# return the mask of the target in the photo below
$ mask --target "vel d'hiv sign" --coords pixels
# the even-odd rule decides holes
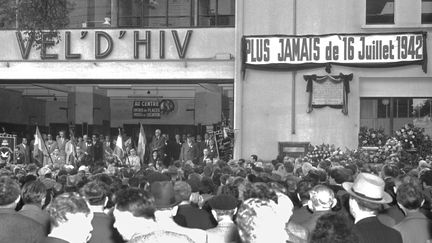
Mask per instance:
[[[244,72],[246,68],[259,69],[270,69],[295,70],[320,67],[330,64],[358,67],[390,67],[415,64],[422,65],[423,71],[427,72],[426,32],[416,32],[408,33],[358,34],[339,34],[317,35],[294,36],[286,35],[266,35],[244,36],[242,39],[242,71]]]

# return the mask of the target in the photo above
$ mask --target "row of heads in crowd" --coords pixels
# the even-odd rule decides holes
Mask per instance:
[[[285,224],[290,218],[294,207],[292,197],[285,197],[292,191],[302,202],[306,199],[311,210],[331,210],[336,204],[336,193],[317,178],[316,171],[322,169],[302,164],[302,178],[294,179],[295,177],[286,178],[286,185],[274,183],[278,180],[265,180],[263,175],[267,170],[259,170],[261,162],[255,162],[255,167],[244,177],[238,176],[233,168],[223,170],[230,176],[220,180],[221,189],[218,193],[193,189],[194,184],[191,175],[187,176],[186,181],[177,181],[173,182],[168,179],[148,174],[135,181],[135,177],[116,185],[114,182],[117,178],[101,174],[96,175],[86,174],[90,177],[72,190],[58,195],[51,202],[47,209],[51,216],[53,227],[68,227],[84,234],[75,234],[85,239],[92,229],[91,224],[90,206],[109,207],[114,208],[115,226],[125,239],[129,240],[140,230],[134,225],[138,225],[142,228],[156,228],[155,223],[161,221],[160,217],[170,218],[178,202],[189,201],[193,192],[216,194],[207,201],[217,213],[231,217],[236,213],[236,221],[240,236],[246,239],[250,238],[271,239],[268,235],[280,237],[285,230]],[[410,210],[418,208],[423,204],[424,196],[420,186],[415,186],[422,183],[432,186],[432,171],[428,168],[417,168],[417,174],[414,170],[404,175],[397,166],[389,164],[379,168],[380,176],[364,173],[353,167],[337,166],[326,171],[333,182],[330,184],[341,185],[352,197],[349,211],[355,216],[366,212],[376,214],[383,204],[390,203],[396,199],[402,207]],[[22,193],[29,189],[29,182],[33,187],[37,187],[32,180],[23,183],[23,188],[9,176],[0,176],[0,207],[17,204],[21,196],[26,203],[36,200],[40,203],[45,200],[46,186],[49,175],[38,172],[43,177],[39,184],[41,194],[37,197],[29,197]],[[391,195],[385,188],[384,178],[394,178],[396,191]],[[196,204],[204,198],[197,196]],[[288,161],[285,168],[293,168]],[[237,167],[232,163],[228,163],[227,167]],[[289,184],[290,178],[294,181],[294,186]],[[329,218],[341,219],[330,214]],[[251,159],[257,159],[257,155],[252,155]],[[274,227],[268,228],[269,223]],[[215,177],[213,172],[210,177]]]
[[[188,141],[193,142],[198,142],[207,141],[210,143],[215,143],[214,139],[211,139],[209,133],[204,133],[204,135],[198,134],[195,136],[190,133],[183,134],[175,133],[173,142],[174,141],[183,143]],[[97,142],[95,141],[104,142],[111,142],[117,139],[117,136],[113,136],[95,133],[90,136],[86,134],[76,137],[77,142],[91,142],[89,141]],[[67,134],[64,130],[60,130],[56,136],[54,136],[50,133],[41,133],[42,138],[46,141],[50,141],[62,139],[67,139]],[[166,133],[162,133],[160,129],[156,129],[153,137],[166,139],[166,141],[170,140],[170,136]],[[27,144],[28,142],[28,137],[23,137],[21,141],[22,143]],[[129,138],[128,133],[123,133],[123,138]]]

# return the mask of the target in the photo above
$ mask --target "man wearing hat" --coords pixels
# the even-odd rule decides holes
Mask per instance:
[[[207,203],[211,207],[212,211],[217,219],[218,223],[217,227],[210,229],[206,230],[208,237],[208,243],[215,242],[215,243],[222,242],[227,242],[231,239],[228,238],[235,232],[236,228],[235,224],[232,220],[233,216],[236,212],[237,207],[239,204],[238,200],[234,197],[230,195],[220,195],[210,198]]]
[[[199,158],[199,152],[198,147],[194,141],[193,137],[192,136],[188,136],[186,142],[182,145],[180,153],[180,157],[179,160],[183,162],[189,161],[189,160],[193,162],[195,164],[198,162]]]
[[[354,183],[348,182],[344,182],[342,185],[345,190],[349,193],[350,197],[349,201],[350,211],[355,220],[353,230],[358,236],[361,243],[402,243],[401,235],[398,231],[386,226],[379,221],[377,217],[378,210],[385,204],[392,202],[392,197],[384,191],[385,183],[381,178],[372,174],[364,173],[360,173],[355,179]]]

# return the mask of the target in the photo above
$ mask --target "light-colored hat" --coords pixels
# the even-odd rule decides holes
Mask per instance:
[[[353,183],[349,182],[344,182],[342,185],[343,187],[350,195],[365,201],[373,203],[382,204],[388,203],[392,202],[392,198],[389,194],[384,191],[385,183],[381,178],[375,175],[366,173],[360,173],[356,178]]]
[[[424,160],[420,160],[418,166],[420,168],[430,168],[431,166],[428,162]]]
[[[89,172],[89,168],[87,166],[81,165],[78,170],[79,171]]]
[[[38,174],[41,176],[45,176],[46,174],[50,174],[52,172],[50,168],[49,170],[49,168],[45,166],[46,167],[41,167],[43,168],[39,169]]]

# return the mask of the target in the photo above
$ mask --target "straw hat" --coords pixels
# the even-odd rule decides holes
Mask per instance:
[[[381,178],[375,175],[366,173],[360,173],[356,178],[353,183],[349,182],[344,182],[342,185],[345,190],[352,196],[365,201],[373,203],[382,204],[389,203],[393,201],[392,197],[384,191],[385,183]]]

